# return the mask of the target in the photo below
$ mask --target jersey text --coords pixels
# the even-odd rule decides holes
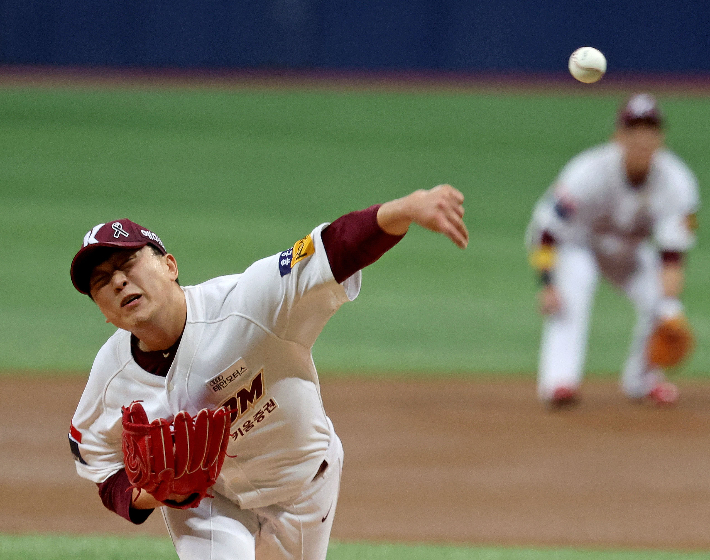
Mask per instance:
[[[225,402],[223,406],[228,406],[231,410],[231,421],[234,422],[245,414],[262,398],[264,393],[263,368],[252,381],[249,387],[245,386],[238,390],[235,395]]]

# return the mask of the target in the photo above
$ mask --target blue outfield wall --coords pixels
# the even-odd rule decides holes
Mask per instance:
[[[169,0],[0,0],[0,64],[79,65],[197,68],[430,70],[470,72],[557,72],[565,68],[568,55],[578,46],[591,45],[601,49],[610,61],[610,70],[632,72],[710,73],[710,4],[705,0],[666,0],[658,1],[606,0],[596,1],[544,0],[538,3],[522,0],[329,0]]]

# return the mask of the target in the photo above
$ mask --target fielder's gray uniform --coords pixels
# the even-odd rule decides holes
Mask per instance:
[[[693,173],[676,155],[665,149],[655,152],[647,179],[643,185],[634,187],[627,181],[621,146],[612,142],[587,150],[571,160],[562,170],[557,180],[536,205],[526,236],[527,249],[532,250],[546,230],[557,240],[556,263],[552,271],[553,281],[561,296],[563,308],[559,313],[546,318],[543,329],[538,375],[538,394],[543,399],[549,399],[556,388],[563,386],[577,388],[582,379],[591,306],[600,273],[626,294],[635,308],[637,320],[629,353],[622,375],[622,389],[630,397],[644,397],[664,374],[648,366],[644,353],[654,319],[661,310],[663,296],[659,273],[660,269],[659,251],[685,252],[693,245],[695,238],[691,222],[699,204],[698,186]]]

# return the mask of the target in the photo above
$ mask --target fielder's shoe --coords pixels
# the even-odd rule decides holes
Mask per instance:
[[[678,401],[679,395],[679,390],[675,385],[669,382],[660,382],[648,393],[646,397],[648,401],[658,406],[664,406],[673,405]]]
[[[555,389],[549,403],[550,408],[555,409],[569,407],[578,404],[579,398],[577,390],[570,387],[563,386]]]

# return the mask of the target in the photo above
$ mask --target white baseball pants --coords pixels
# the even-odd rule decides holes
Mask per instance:
[[[212,499],[207,498],[196,508],[184,510],[162,507],[163,515],[180,560],[325,560],[338,498],[342,470],[343,452],[341,441],[336,435],[326,454],[327,468],[316,476],[303,492],[290,501],[250,510],[242,510],[237,505],[218,494]]]
[[[591,310],[600,274],[609,277],[599,267],[592,250],[577,246],[563,245],[558,248],[554,277],[554,281],[562,299],[562,308],[559,313],[545,318],[540,351],[538,375],[538,397],[548,401],[557,387],[579,388],[583,377]],[[636,314],[636,323],[627,360],[621,376],[621,390],[631,398],[644,397],[663,376],[662,370],[650,368],[645,357],[646,344],[653,328],[654,314],[663,296],[660,278],[660,264],[657,254],[649,245],[641,244],[637,251],[637,266],[625,282],[616,285],[632,301]]]

